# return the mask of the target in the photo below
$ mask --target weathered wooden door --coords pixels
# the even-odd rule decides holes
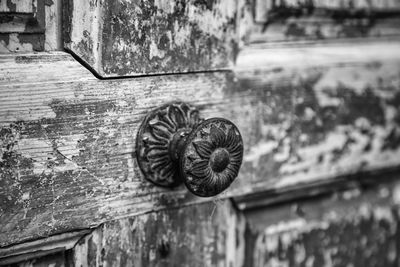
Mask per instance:
[[[302,1],[264,0],[200,1],[196,0],[156,1],[0,0],[0,265],[25,266],[398,266],[400,262],[399,220],[400,186],[400,4],[397,0],[351,1],[306,0]],[[167,139],[172,143],[160,144],[156,140],[165,139],[168,123],[153,133],[152,141],[144,128],[162,124],[151,116],[153,110],[162,110],[170,103],[191,118],[184,122],[194,128],[179,131],[183,139]],[[203,189],[192,185],[197,173],[222,173],[221,166],[227,170],[227,176],[215,175],[216,183],[209,183]],[[210,154],[209,145],[195,140],[212,136],[233,149],[218,150],[219,157]],[[170,157],[176,160],[168,166],[162,157],[166,146]],[[147,157],[145,148],[150,142],[156,152]],[[206,122],[215,123],[204,130],[195,127]],[[206,119],[216,117],[228,119],[232,124],[222,119],[202,121],[198,116]],[[185,182],[167,179],[180,176]],[[242,165],[236,179],[236,164]],[[224,191],[212,197],[200,197],[195,195],[212,195]]]

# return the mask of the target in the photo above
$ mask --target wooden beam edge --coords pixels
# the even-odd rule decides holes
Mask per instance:
[[[397,166],[389,167],[379,169],[367,170],[349,174],[345,174],[327,179],[318,180],[291,185],[280,188],[260,187],[252,193],[240,196],[232,196],[233,200],[239,210],[244,211],[253,210],[296,200],[314,197],[326,194],[331,194],[340,191],[363,187],[376,186],[391,181],[400,179],[400,165]],[[376,178],[379,174],[379,179]]]
[[[22,243],[0,248],[0,266],[11,264],[18,262],[25,261],[34,258],[43,257],[43,256],[71,249],[85,236],[91,233],[93,231],[90,229],[81,230],[59,234],[44,238],[28,242]]]

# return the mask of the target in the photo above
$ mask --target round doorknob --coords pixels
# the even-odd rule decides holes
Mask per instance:
[[[178,102],[162,106],[150,112],[145,118],[139,129],[136,142],[136,152],[138,163],[145,177],[156,185],[168,187],[174,187],[182,183],[194,194],[203,197],[209,197],[219,194],[229,186],[237,176],[242,162],[243,152],[243,143],[240,133],[237,128],[231,121],[221,118],[213,118],[206,120],[200,119],[198,110],[184,103]]]

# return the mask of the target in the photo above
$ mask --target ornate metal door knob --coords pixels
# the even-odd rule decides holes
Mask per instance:
[[[175,187],[183,182],[193,194],[203,197],[215,196],[225,190],[233,181],[237,177],[243,156],[243,141],[237,128],[231,121],[221,118],[214,118],[206,120],[200,119],[198,109],[181,102],[162,106],[150,112],[145,118],[139,129],[136,142],[136,154],[139,165],[146,178],[157,185],[167,187]]]

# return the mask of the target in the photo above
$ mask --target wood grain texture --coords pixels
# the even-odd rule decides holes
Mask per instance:
[[[398,266],[400,259],[400,250],[399,237],[400,233],[399,208],[400,185],[398,181],[370,188],[357,188],[321,198],[298,200],[287,204],[256,210],[246,213],[248,224],[246,231],[246,253],[245,266],[286,266],[290,267],[299,266],[350,266],[359,267],[382,266]]]
[[[73,250],[74,257],[73,262],[76,266],[189,266],[242,266],[244,251],[244,219],[232,206],[230,201],[219,201],[182,208],[162,211],[119,220],[104,224],[82,240]]]
[[[0,188],[1,207],[0,212],[0,240],[2,245],[23,241],[65,231],[95,226],[104,221],[118,217],[199,201],[185,189],[181,187],[174,190],[167,190],[153,186],[142,177],[135,161],[135,138],[137,129],[141,121],[149,110],[166,102],[178,99],[197,104],[203,110],[207,107],[206,117],[211,113],[217,113],[218,104],[224,101],[223,92],[229,84],[230,73],[203,74],[102,81],[95,78],[68,54],[58,53],[19,56],[15,55],[2,55],[0,61],[2,83],[0,101],[2,154]]]
[[[167,1],[143,1],[139,2],[115,1],[77,1],[71,0],[66,2],[64,15],[64,34],[65,46],[88,64],[102,77],[124,76],[160,73],[173,73],[221,69],[231,67],[237,52],[237,33],[236,0],[227,2],[218,0],[204,1],[186,0]]]
[[[361,171],[377,170],[399,166],[398,97],[399,93],[400,47],[397,41],[389,42],[345,44],[334,46],[273,48],[244,51],[235,72],[222,72],[159,76],[111,80],[98,80],[66,53],[50,53],[0,56],[0,137],[1,143],[0,180],[0,247],[71,230],[93,227],[110,220],[210,200],[195,197],[182,186],[173,190],[156,187],[142,178],[135,159],[135,136],[140,123],[149,110],[173,100],[182,100],[198,107],[203,118],[224,117],[235,123],[242,134],[244,145],[244,160],[239,176],[228,190],[216,198],[223,198],[286,188],[319,180],[334,181],[338,176]]]

